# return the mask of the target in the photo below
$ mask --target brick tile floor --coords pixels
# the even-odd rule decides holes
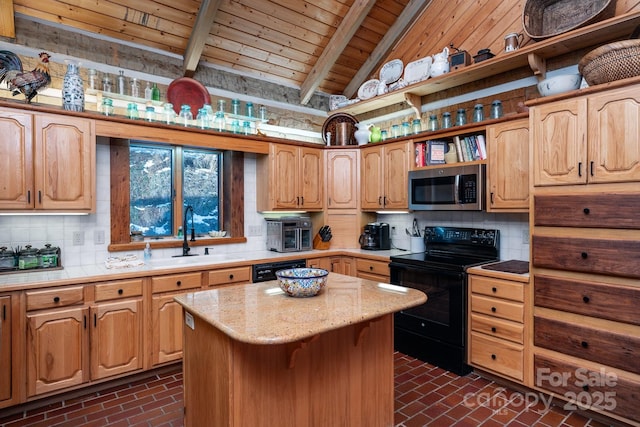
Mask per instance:
[[[604,427],[608,425],[574,412],[566,411],[556,406],[547,407],[539,401],[534,403],[532,397],[504,387],[473,373],[462,377],[397,352],[395,358],[395,423],[397,427],[451,426],[462,427],[492,427],[496,426],[523,427]],[[11,409],[0,410],[0,427],[101,427],[105,426],[114,427],[179,427],[183,426],[182,409],[182,375],[180,366],[155,372],[153,376],[77,396],[63,395],[60,400],[47,402],[44,406],[33,408],[33,404],[19,412]]]

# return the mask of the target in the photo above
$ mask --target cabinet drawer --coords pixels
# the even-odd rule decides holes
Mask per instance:
[[[640,299],[640,287],[634,287],[594,282],[584,282],[541,275],[535,275],[534,280],[534,302],[536,306],[544,307],[616,321],[640,325],[640,315],[638,311],[638,303]]]
[[[84,302],[83,286],[75,286],[71,287],[65,287],[33,291],[26,292],[26,301],[27,311],[68,306],[85,303]]]
[[[471,332],[471,340],[470,363],[475,366],[491,370],[523,382],[524,376],[524,355],[522,346],[477,334]]]
[[[372,274],[375,274],[388,277],[390,275],[389,268],[389,263],[387,262],[356,258],[356,270],[359,271]]]
[[[202,281],[200,272],[194,273],[178,274],[152,278],[152,293],[159,293],[180,290],[200,288]]]
[[[640,421],[640,411],[638,411],[638,390],[640,390],[640,383],[624,376],[617,374],[609,376],[599,370],[589,370],[582,366],[550,357],[535,354],[534,358],[535,386],[558,394],[568,399],[575,399],[582,396],[586,397],[571,403],[591,403],[591,408],[602,411],[608,411],[625,418]],[[558,378],[566,379],[559,382]],[[603,396],[609,396],[606,400]],[[615,395],[611,395],[613,391]]]
[[[532,254],[533,266],[610,275],[627,277],[640,278],[640,241],[632,240],[604,239],[597,239],[562,237],[538,236],[534,235],[532,242]]]
[[[522,283],[518,282],[512,282],[500,279],[477,276],[469,276],[470,280],[471,292],[494,297],[524,302],[524,287]]]
[[[102,283],[96,284],[94,289],[96,302],[100,301],[116,299],[142,295],[142,279],[136,279],[134,280],[130,280],[106,283]]]
[[[619,332],[610,328],[603,329],[571,323],[539,316],[534,316],[534,345],[599,363],[615,367],[636,373],[640,373],[640,365],[637,361],[640,357],[640,333],[634,334]]]
[[[251,283],[251,267],[238,267],[236,268],[227,268],[208,272],[208,286],[214,286],[223,284],[242,283]]]
[[[640,229],[640,222],[637,218],[637,211],[640,204],[640,193],[617,194],[554,195],[534,196],[534,220],[536,226],[558,226],[596,228],[631,229]]]
[[[473,331],[483,333],[487,335],[508,340],[516,343],[523,344],[524,342],[524,325],[521,323],[514,322],[476,313],[471,313],[471,328]]]
[[[504,300],[477,295],[471,295],[471,311],[517,322],[523,323],[524,319],[524,313],[523,304]]]

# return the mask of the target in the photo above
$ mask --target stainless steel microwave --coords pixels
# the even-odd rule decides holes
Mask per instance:
[[[465,165],[461,164],[457,166],[446,166],[413,171],[409,171],[409,209],[418,211],[423,210],[466,210],[479,211],[484,209],[485,189],[485,164],[479,164]]]
[[[306,217],[286,217],[277,219],[267,219],[267,249],[272,251],[281,252],[291,252],[312,250],[312,226],[310,218]]]

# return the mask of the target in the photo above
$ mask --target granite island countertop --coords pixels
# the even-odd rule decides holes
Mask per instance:
[[[327,285],[316,297],[300,298],[289,297],[280,290],[277,281],[270,281],[256,284],[232,286],[180,295],[175,298],[187,311],[217,328],[235,340],[251,344],[280,344],[293,342],[336,329],[373,319],[424,303],[428,299],[425,294],[417,290],[334,273],[329,273]]]

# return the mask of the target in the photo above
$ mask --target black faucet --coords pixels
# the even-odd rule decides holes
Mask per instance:
[[[190,249],[187,238],[187,234],[188,230],[187,225],[187,216],[190,211],[191,215],[191,236],[190,241],[195,243],[195,229],[193,221],[193,217],[194,213],[192,205],[188,205],[185,210],[183,221],[183,243],[182,247],[183,249],[182,256],[194,256],[198,254],[190,255]]]

